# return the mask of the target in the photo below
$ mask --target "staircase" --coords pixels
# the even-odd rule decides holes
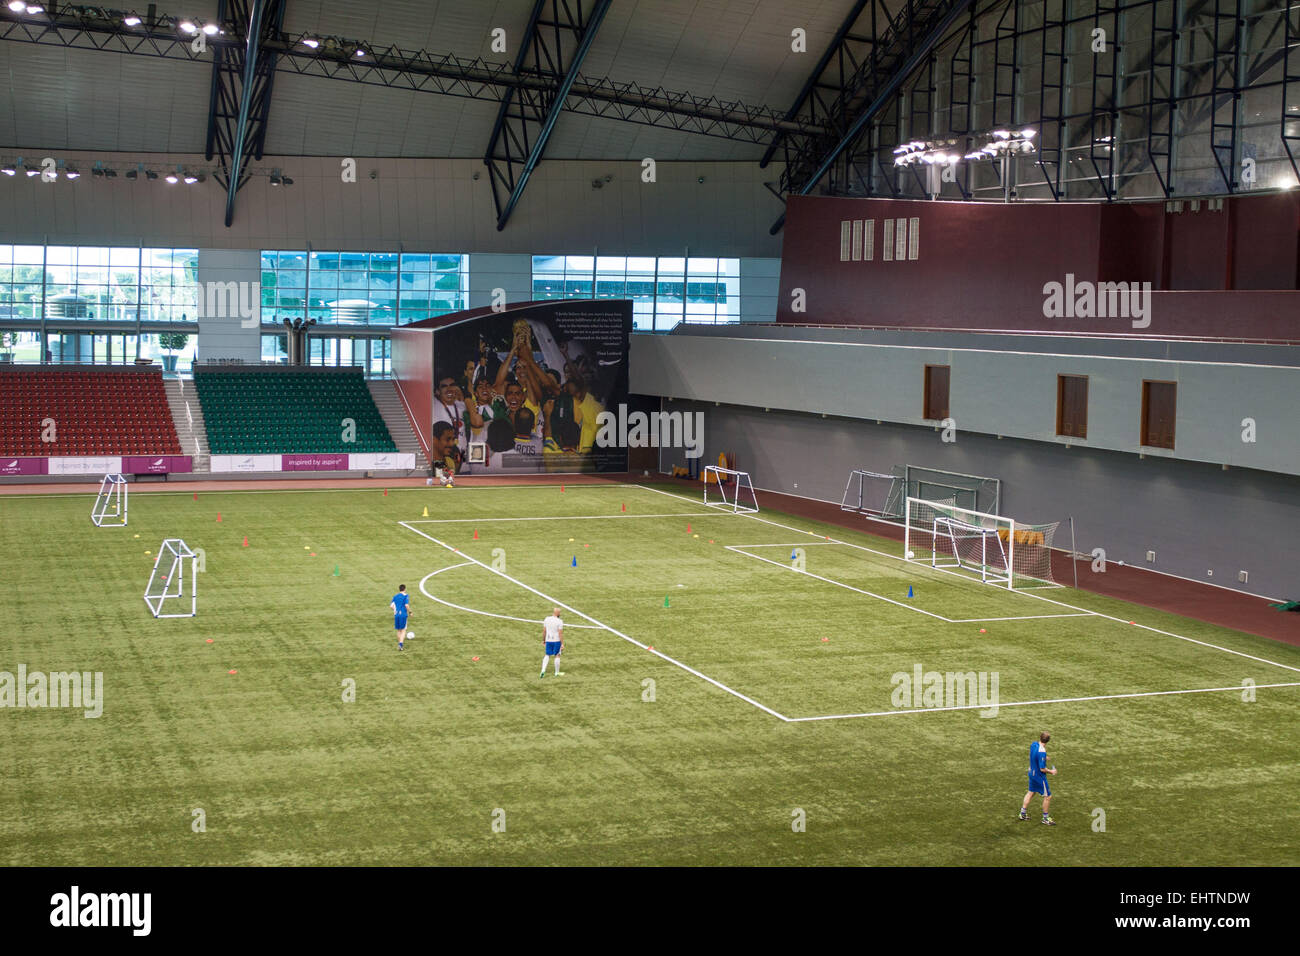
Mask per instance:
[[[187,387],[182,379],[166,379],[163,384],[183,453],[192,456],[192,468],[194,472],[208,472],[210,468],[210,453],[201,406],[192,383]]]
[[[415,454],[417,471],[426,472],[429,467],[428,460],[421,447],[402,401],[397,392],[395,383],[390,380],[371,379],[367,383],[372,397],[399,452]]]

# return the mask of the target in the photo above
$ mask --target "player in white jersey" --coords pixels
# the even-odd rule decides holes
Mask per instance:
[[[543,623],[544,631],[544,657],[540,677],[544,678],[548,661],[553,655],[555,662],[555,677],[564,676],[560,669],[560,655],[563,649],[563,623],[560,617],[560,608],[555,606],[553,615],[546,618]]]

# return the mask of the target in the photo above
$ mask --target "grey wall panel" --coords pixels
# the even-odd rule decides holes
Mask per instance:
[[[1300,477],[1157,458],[1142,459],[1121,453],[978,435],[960,435],[955,443],[944,443],[933,429],[898,424],[870,422],[679,400],[664,405],[667,410],[702,411],[705,425],[704,463],[715,461],[722,450],[736,452],[738,468],[751,472],[755,487],[839,502],[849,470],[860,468],[888,472],[893,465],[912,464],[1002,479],[1002,513],[1023,521],[1039,523],[1074,517],[1079,551],[1105,548],[1107,558],[1273,598],[1300,597]],[[663,451],[661,467],[686,464],[681,451]],[[1068,530],[1063,524],[1055,544],[1069,548]],[[1248,584],[1237,583],[1238,570],[1249,571]],[[1148,549],[1157,552],[1154,566],[1145,562]],[[1081,562],[1080,574],[1091,573]]]
[[[810,341],[788,341],[684,335],[637,335],[632,340],[631,389],[636,393],[813,412],[923,426],[924,365],[937,364],[951,366],[951,414],[959,434],[980,433],[1273,471],[1300,475],[1300,369],[1284,366],[1223,364],[1138,358]],[[1145,448],[1139,443],[1143,380],[1170,380],[1179,383],[1175,450]],[[1088,436],[1086,442],[1055,435],[1056,380],[1061,373],[1089,375]],[[1243,442],[1242,420],[1255,419],[1257,441]]]

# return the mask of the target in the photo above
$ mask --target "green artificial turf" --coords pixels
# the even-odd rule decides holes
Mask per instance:
[[[1207,865],[1296,863],[1300,817],[1300,749],[1295,733],[1300,687],[1264,688],[1248,703],[1240,690],[1008,706],[1017,702],[1300,681],[1300,673],[1220,648],[1300,669],[1300,649],[1068,588],[1017,594],[900,561],[901,544],[764,510],[757,518],[712,512],[697,501],[640,487],[593,485],[315,492],[133,493],[128,528],[94,528],[87,496],[0,497],[5,596],[0,608],[0,670],[103,672],[103,716],[93,720],[74,709],[0,709],[0,864],[538,864]],[[1000,709],[896,713],[893,674],[922,671],[998,673]],[[196,619],[154,620],[142,599],[156,549],[173,536],[204,552]],[[1025,786],[1028,746],[1042,728],[1051,730],[1055,829],[1014,820]],[[566,605],[565,677],[540,679],[541,619],[556,600]],[[401,582],[412,592],[411,645],[398,653],[387,603]],[[882,712],[887,715],[811,721],[782,719]]]

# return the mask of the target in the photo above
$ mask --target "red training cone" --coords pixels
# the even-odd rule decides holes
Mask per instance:
[[[198,496],[197,493],[194,493],[193,498],[194,502],[198,500]]]
[[[474,541],[479,539],[479,535],[477,529],[474,529],[473,536]]]
[[[562,483],[560,489],[563,494],[564,491],[564,486]]]
[[[246,534],[243,539],[242,546],[245,547],[249,547],[249,542]]]
[[[626,513],[626,507],[625,503],[623,503],[621,508],[622,512]]]
[[[690,525],[689,521],[687,527],[686,532],[688,533],[692,533],[691,523]]]
[[[383,494],[384,496],[388,496],[388,490],[389,489],[385,488]]]
[[[221,524],[222,520],[221,514],[219,511],[217,517],[216,521]]]

